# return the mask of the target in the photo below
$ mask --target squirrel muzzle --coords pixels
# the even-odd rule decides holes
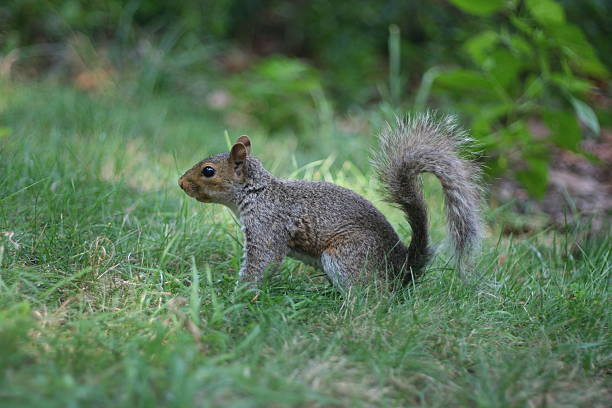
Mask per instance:
[[[190,181],[184,175],[178,179],[178,183],[182,190],[189,196],[196,199],[196,200],[201,202],[206,203],[212,202],[210,197],[202,192],[197,186],[196,184]]]

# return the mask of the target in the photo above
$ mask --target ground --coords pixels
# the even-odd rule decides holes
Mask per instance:
[[[336,292],[319,272],[289,260],[255,300],[252,292],[235,289],[235,277],[239,268],[242,236],[229,211],[219,206],[198,204],[180,191],[175,179],[200,157],[226,149],[223,127],[212,112],[174,96],[139,97],[126,88],[117,93],[92,96],[57,84],[0,84],[0,406],[254,406],[480,406],[484,407],[563,406],[605,407],[610,403],[611,354],[609,328],[610,236],[580,233],[590,226],[578,223],[560,232],[546,228],[519,235],[506,234],[502,221],[515,216],[504,207],[491,207],[485,214],[490,228],[467,282],[457,279],[444,244],[444,224],[439,187],[428,177],[427,192],[437,256],[420,282],[394,294],[365,288],[345,296]],[[408,242],[410,230],[399,212],[382,204],[367,166],[367,139],[353,139],[343,147],[356,161],[334,160],[329,152],[310,150],[308,166],[295,139],[252,133],[255,153],[279,175],[332,180],[365,194],[388,215],[401,236]],[[311,139],[331,135],[302,135]]]

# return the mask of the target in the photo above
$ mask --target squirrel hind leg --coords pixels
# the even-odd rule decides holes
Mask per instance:
[[[348,289],[351,285],[351,276],[354,274],[353,267],[346,259],[331,252],[324,251],[321,257],[321,263],[325,273],[336,288],[342,291]]]
[[[347,291],[352,286],[371,283],[380,275],[376,272],[384,262],[380,262],[379,255],[382,252],[374,245],[361,245],[357,248],[353,239],[343,245],[337,245],[332,248],[328,248],[322,253],[321,262],[324,271],[335,287],[342,291]]]

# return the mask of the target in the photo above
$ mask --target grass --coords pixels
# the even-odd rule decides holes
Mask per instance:
[[[196,204],[178,190],[176,177],[203,155],[226,148],[219,117],[177,96],[125,97],[119,93],[92,97],[55,84],[0,84],[0,406],[132,406],[477,406],[481,407],[564,406],[604,407],[610,403],[611,354],[609,328],[610,237],[583,238],[575,231],[563,234],[547,231],[524,237],[500,237],[495,212],[490,212],[491,231],[476,264],[482,278],[474,285],[461,284],[448,264],[443,250],[417,285],[393,294],[363,290],[346,298],[334,291],[318,272],[289,259],[255,302],[251,294],[233,289],[241,252],[241,233],[227,209]],[[291,165],[334,153],[322,150],[301,159],[294,141],[254,133],[254,149],[277,174],[333,179],[377,200],[367,169],[340,161],[330,169],[330,160],[300,169]],[[435,242],[444,236],[439,189],[429,188]],[[407,241],[409,233],[400,213],[381,206]],[[369,139],[357,139],[343,153],[363,157]],[[303,136],[316,142],[316,134]]]

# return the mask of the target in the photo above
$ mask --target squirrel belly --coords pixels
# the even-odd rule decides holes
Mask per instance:
[[[468,139],[451,118],[425,114],[398,121],[380,132],[380,151],[373,156],[372,163],[384,187],[385,198],[403,210],[412,230],[412,239],[409,246],[404,245],[388,221],[369,201],[352,191],[331,183],[281,179],[274,176],[264,168],[259,160],[251,155],[251,142],[247,136],[240,136],[229,152],[211,156],[196,164],[179,179],[179,184],[186,193],[199,201],[223,204],[233,209],[239,216],[245,239],[243,263],[240,272],[240,280],[255,285],[276,268],[287,255],[322,269],[337,288],[346,289],[355,284],[379,278],[396,279],[406,283],[418,276],[431,257],[428,241],[427,212],[418,175],[427,171],[438,177],[443,189],[450,237],[455,249],[457,268],[461,272],[466,257],[479,241],[481,228],[478,181],[479,169],[474,163],[459,156],[459,151]]]

